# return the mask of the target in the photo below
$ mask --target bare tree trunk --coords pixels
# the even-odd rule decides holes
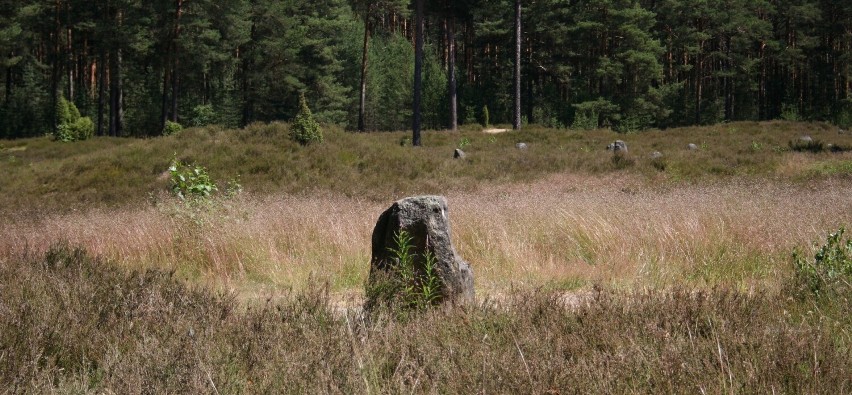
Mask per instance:
[[[514,83],[514,97],[513,130],[521,130],[521,45],[522,35],[521,18],[521,0],[515,0],[515,60]]]
[[[416,14],[415,29],[415,55],[413,113],[412,130],[413,128],[412,142],[413,146],[421,146],[421,122],[422,118],[421,109],[422,83],[423,54],[424,6],[424,0],[415,0],[415,10]]]
[[[99,62],[98,62],[96,71],[98,75],[98,96],[97,135],[102,137],[104,134],[103,126],[104,122],[105,94],[106,55],[103,49],[101,49]]]
[[[177,41],[181,32],[181,23],[183,0],[176,0],[175,23],[173,34],[173,40],[172,44],[173,48],[172,58],[173,62],[171,73],[171,80],[172,84],[171,95],[171,120],[174,122],[178,122],[179,116],[178,112],[179,92],[179,85],[180,81],[179,77],[180,53],[180,49]]]
[[[448,69],[449,76],[448,81],[448,88],[450,112],[449,127],[450,130],[455,131],[458,129],[458,112],[457,89],[456,58],[455,18],[451,17],[447,25]]]
[[[122,70],[122,54],[120,49],[115,49],[111,55],[110,64],[111,68],[110,73],[110,83],[111,87],[110,102],[110,116],[109,135],[115,137],[121,136],[123,133],[124,120],[123,101]]]
[[[370,30],[371,26],[370,19],[372,7],[371,3],[368,8],[365,16],[363,46],[361,69],[360,94],[359,97],[359,112],[357,129],[360,133],[365,131],[366,102],[367,82],[368,54]]]

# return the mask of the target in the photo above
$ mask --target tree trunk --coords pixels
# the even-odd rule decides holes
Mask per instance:
[[[122,54],[120,49],[114,49],[111,55],[110,64],[111,68],[110,73],[110,84],[111,88],[110,101],[110,116],[109,135],[115,137],[121,136],[123,132],[124,121],[123,102],[122,69]]]
[[[252,23],[250,34],[250,39],[246,49],[240,52],[243,54],[242,69],[242,91],[243,97],[242,120],[242,125],[245,126],[254,120],[254,94],[253,89],[254,87],[251,75],[254,65],[254,43],[256,42],[257,30],[256,25]]]
[[[424,27],[424,0],[415,0],[415,10],[416,14],[415,21],[415,55],[413,113],[412,130],[412,142],[413,146],[421,146],[421,121],[422,117],[421,110],[422,82],[423,55]]]
[[[372,4],[368,6],[365,17],[364,28],[363,49],[361,67],[360,93],[359,98],[359,112],[357,129],[360,133],[365,131],[366,102],[367,82],[368,56],[370,31],[371,25],[370,21],[372,6]]]
[[[456,58],[455,18],[451,17],[447,25],[447,40],[448,52],[447,56],[448,74],[448,90],[450,111],[449,120],[449,129],[455,132],[458,128],[458,112],[457,89]]]
[[[106,56],[103,49],[101,49],[100,58],[97,64],[98,84],[98,96],[97,135],[102,137],[104,134],[103,126],[104,122],[105,92]]]
[[[179,76],[180,54],[180,49],[178,41],[181,31],[181,21],[183,0],[176,0],[175,23],[172,39],[172,46],[173,51],[172,56],[173,63],[171,71],[171,80],[172,84],[171,91],[171,120],[174,122],[178,122],[179,116],[178,112],[179,92],[179,86],[180,80]]]
[[[521,0],[515,0],[515,59],[514,82],[514,89],[513,130],[521,130],[521,46],[522,33],[521,26]]]
[[[6,69],[5,94],[5,103],[8,104],[10,100],[13,85],[12,82],[12,67],[7,65]]]
[[[166,123],[169,119],[169,83],[171,76],[170,77],[171,60],[167,59],[164,65],[163,71],[161,113],[161,133],[165,128]],[[170,47],[168,52],[171,52]]]

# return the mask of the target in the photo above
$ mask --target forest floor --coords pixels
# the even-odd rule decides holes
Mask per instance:
[[[67,145],[40,139],[0,141],[0,219],[0,367],[0,385],[40,392],[265,392],[471,392],[570,392],[578,387],[603,392],[752,392],[845,393],[852,387],[852,327],[848,288],[831,298],[804,295],[792,254],[814,257],[813,245],[852,221],[852,136],[829,125],[772,122],[734,124],[620,135],[607,131],[570,131],[535,128],[483,138],[481,129],[425,133],[423,148],[400,147],[401,133],[350,134],[330,128],[323,144],[301,148],[286,140],[286,124],[256,125],[244,130],[190,129],[177,136],[149,140],[103,139]],[[453,243],[474,270],[478,303],[470,309],[415,315],[397,313],[370,319],[358,314],[370,261],[370,236],[378,215],[399,197],[428,193],[447,195]],[[167,166],[173,158],[204,166],[220,189],[208,199],[182,200],[169,194]],[[615,159],[603,147],[617,138],[628,142],[631,156]],[[464,143],[468,158],[452,160],[452,149]],[[805,134],[819,143],[802,148],[798,140]],[[527,151],[513,148],[520,137],[531,147]],[[647,157],[652,150],[664,152],[664,159]]]

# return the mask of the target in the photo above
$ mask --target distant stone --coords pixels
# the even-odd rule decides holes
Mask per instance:
[[[658,151],[655,151],[650,154],[650,158],[653,159],[659,159],[663,157],[663,155],[662,153]]]
[[[524,150],[528,149],[528,145],[526,143],[520,142],[522,143],[517,143],[516,146],[517,149]]]
[[[454,157],[456,159],[462,159],[466,158],[466,153],[460,149],[455,149],[453,158]]]
[[[687,147],[690,150],[698,150],[699,148],[696,144],[692,143],[689,143]]]
[[[435,258],[435,271],[439,280],[439,298],[435,302],[455,304],[471,304],[474,300],[473,272],[468,263],[459,256],[451,242],[447,200],[442,196],[417,196],[398,200],[379,217],[372,234],[372,253],[370,273],[368,283],[368,299],[370,295],[369,290],[385,275],[394,275],[400,260],[390,249],[398,248],[394,239],[402,230],[412,237],[410,253],[414,256],[414,267],[418,282],[423,279],[425,268],[425,256],[429,253]],[[383,301],[367,299],[367,308]]]
[[[611,150],[615,153],[621,154],[625,154],[629,151],[625,142],[621,140],[616,140],[616,141],[612,143],[607,146],[607,150]]]
[[[808,135],[804,135],[800,137],[799,138],[799,142],[802,143],[812,143],[813,141],[812,137]]]

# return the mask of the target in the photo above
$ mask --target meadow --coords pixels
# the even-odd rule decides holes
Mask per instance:
[[[823,123],[764,122],[727,124],[627,134],[537,128],[493,135],[471,128],[456,132],[426,132],[422,148],[407,147],[405,133],[354,134],[326,127],[325,143],[303,147],[287,139],[287,124],[255,124],[241,130],[190,129],[173,136],[146,140],[99,138],[67,145],[40,138],[0,141],[0,367],[0,383],[11,392],[103,393],[174,392],[236,393],[281,392],[365,393],[576,392],[845,393],[852,391],[852,328],[848,286],[828,297],[808,293],[797,279],[793,250],[813,258],[812,244],[852,222],[852,134]],[[401,314],[386,311],[370,317],[359,313],[370,256],[370,235],[377,216],[395,200],[416,193],[448,196],[454,244],[474,270],[479,304],[465,308]],[[213,198],[184,202],[169,193],[168,166],[175,159],[204,166],[220,188]],[[628,142],[628,160],[614,161],[604,147],[617,138]],[[804,134],[823,144],[817,152],[793,149]],[[452,159],[455,147],[467,152],[466,159]]]

